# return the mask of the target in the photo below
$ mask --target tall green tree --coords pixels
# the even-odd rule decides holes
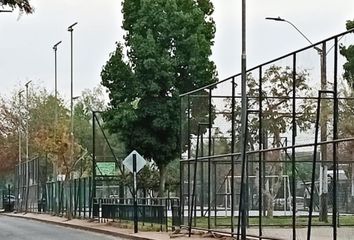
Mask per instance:
[[[110,106],[105,118],[111,132],[119,132],[122,139],[125,143],[127,151],[134,149],[143,154],[145,158],[154,160],[159,168],[160,176],[159,194],[164,195],[166,166],[170,162],[178,157],[179,149],[179,94],[217,81],[215,66],[210,59],[215,29],[215,25],[211,15],[213,11],[213,6],[210,0],[124,0],[123,5],[123,28],[126,32],[124,39],[124,44],[118,43],[116,49],[102,70],[102,84],[109,89]]]
[[[351,45],[347,46],[341,45],[340,48],[340,54],[344,56],[346,58],[347,62],[343,64],[344,72],[343,77],[347,82],[351,89],[354,90],[354,45]],[[346,28],[347,30],[354,29],[354,20],[348,20],[346,23]]]
[[[3,7],[7,6],[13,9],[14,9],[18,8],[20,11],[28,14],[33,13],[34,9],[30,4],[30,1],[28,0],[0,0],[0,7]]]

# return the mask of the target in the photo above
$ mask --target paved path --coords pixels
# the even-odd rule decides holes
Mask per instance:
[[[61,240],[65,239],[86,240],[104,240],[123,239],[121,238],[113,237],[105,235],[75,229],[58,226],[51,224],[41,223],[41,222],[24,219],[9,217],[0,214],[0,239],[3,240]]]

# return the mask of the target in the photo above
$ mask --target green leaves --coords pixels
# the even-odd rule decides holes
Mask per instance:
[[[344,72],[343,77],[347,82],[349,86],[353,91],[354,89],[354,45],[351,45],[347,46],[341,45],[340,48],[340,54],[344,56],[346,58],[347,62],[343,64]],[[349,30],[354,28],[354,20],[348,20],[346,23],[346,29]]]
[[[213,42],[215,26],[209,15],[213,12],[213,7],[210,1],[178,0],[124,0],[123,5],[123,27],[126,31],[124,44],[117,44],[117,49],[110,57],[102,71],[102,85],[108,88],[110,101],[109,111],[104,115],[111,133],[120,132],[121,140],[125,142],[128,152],[135,149],[148,159],[153,159],[159,168],[165,167],[168,163],[178,157],[179,151],[179,94],[216,81],[215,65],[209,59]],[[127,54],[122,53],[124,48]]]

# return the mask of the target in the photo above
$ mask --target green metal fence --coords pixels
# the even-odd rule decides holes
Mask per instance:
[[[40,198],[41,208],[37,208],[39,212],[45,212],[60,215],[66,215],[70,213],[73,217],[88,218],[92,216],[91,211],[91,201],[92,177],[87,178],[73,179],[74,180],[65,181],[49,182],[45,184],[45,192],[44,196],[41,200]],[[44,197],[48,195],[48,198]]]

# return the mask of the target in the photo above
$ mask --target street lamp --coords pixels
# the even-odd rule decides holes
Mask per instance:
[[[328,191],[327,187],[328,183],[327,176],[327,170],[328,166],[324,162],[327,158],[327,145],[323,144],[319,147],[321,147],[321,155],[322,163],[321,161],[320,180],[320,204],[321,208],[320,213],[320,220],[327,221],[327,199],[326,201]],[[321,85],[321,90],[326,90],[327,86],[326,69],[327,64],[326,60],[326,56],[328,52],[326,50],[326,42],[322,42],[322,49],[318,48],[319,47],[314,46],[314,48],[318,53],[320,57]],[[327,120],[324,112],[326,107],[323,103],[321,106],[321,116],[323,116],[320,123],[321,131],[321,142],[327,141]],[[264,19],[274,21],[285,22],[291,25],[295,29],[312,45],[314,44],[307,38],[305,34],[300,31],[293,23],[285,19],[278,17],[267,17]],[[293,232],[293,239],[295,239],[295,232]],[[294,201],[293,206],[295,210],[296,206]],[[295,190],[295,182],[293,187]],[[294,141],[292,144],[295,145]],[[336,222],[335,218],[333,221]]]
[[[55,96],[55,102],[56,100],[55,107],[55,125],[56,127],[58,117],[57,110],[57,99],[58,101],[57,94],[57,48],[59,44],[61,44],[62,41],[60,41],[56,43],[53,47],[54,52],[55,56],[55,94],[54,92]]]
[[[28,205],[29,187],[29,123],[28,125],[29,119],[29,93],[28,88],[31,81],[29,81],[25,84],[26,90],[26,197],[25,210],[27,213]]]
[[[67,30],[70,32],[71,40],[71,91],[70,104],[71,128],[71,163],[73,160],[73,149],[74,151],[73,145],[74,141],[73,140],[73,99],[74,101],[73,96],[73,29],[74,31],[73,27],[78,24],[76,22],[69,26]]]
[[[299,33],[312,45],[314,44],[307,38],[305,34],[304,34],[291,22],[283,18],[279,17],[267,17],[264,19],[269,20],[283,22],[285,22],[289,24]],[[315,48],[321,56],[322,53],[322,49],[319,48],[315,46],[314,48]]]
[[[21,116],[21,112],[20,108],[22,104],[22,94],[24,91],[25,90],[20,90],[18,94],[19,100],[18,115],[19,114],[18,116],[19,120],[18,129],[19,145],[19,159],[18,157],[19,163],[19,172],[20,174],[21,164],[21,154],[22,156],[21,149],[22,151],[21,146],[21,124],[22,120]]]
[[[71,160],[71,163],[73,163],[74,153],[74,143],[73,126],[74,128],[73,119],[73,78],[73,27],[78,24],[76,22],[69,26],[67,30],[70,32],[71,40],[71,89],[70,102],[71,124],[71,152],[70,156]],[[70,214],[71,216],[72,206],[72,202],[71,200],[69,206],[70,210]],[[70,189],[70,197],[72,196],[71,187]]]
[[[72,143],[73,145],[75,141],[74,132],[74,121],[71,123],[73,124],[72,127],[73,131],[72,129]],[[72,98],[72,102],[73,102],[78,99],[80,98],[80,96],[76,96]],[[80,178],[82,174],[82,162],[81,160],[80,169]],[[73,111],[72,119],[74,118],[74,114],[75,114]],[[76,160],[75,161],[76,163]]]
[[[21,206],[20,201],[21,197],[20,192],[20,188],[22,188],[23,184],[22,168],[21,166],[22,158],[21,160],[22,155],[21,138],[22,140],[21,134],[21,130],[22,120],[21,116],[22,94],[24,91],[25,90],[21,90],[18,94],[19,99],[18,114],[18,121],[19,119],[18,128],[18,142],[19,140],[18,147],[18,162],[19,160],[18,169],[18,177],[17,182],[18,186],[17,199],[17,209],[19,212]]]

